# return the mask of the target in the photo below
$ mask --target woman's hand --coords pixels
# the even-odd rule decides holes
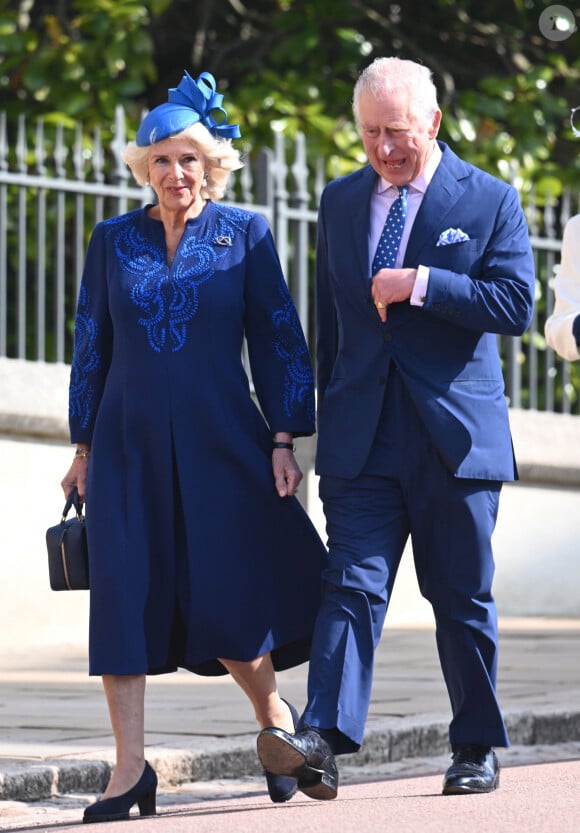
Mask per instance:
[[[85,449],[87,452],[86,456],[75,456],[71,465],[61,482],[61,486],[64,492],[65,498],[68,498],[72,490],[76,487],[81,502],[85,503],[86,486],[89,460],[88,449]]]
[[[272,465],[275,482],[276,491],[280,497],[293,496],[297,491],[299,483],[303,479],[303,475],[295,459],[293,452],[289,449],[273,449],[272,454]]]

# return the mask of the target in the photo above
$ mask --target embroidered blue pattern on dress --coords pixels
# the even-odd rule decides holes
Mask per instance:
[[[237,211],[226,214],[218,211],[217,222],[206,230],[201,237],[192,234],[183,241],[179,248],[179,257],[169,279],[169,271],[165,261],[165,250],[145,238],[129,223],[120,224],[115,230],[114,246],[122,268],[137,279],[131,293],[132,302],[145,312],[138,322],[145,328],[150,347],[157,352],[167,349],[176,352],[182,349],[187,342],[187,326],[198,311],[199,301],[199,287],[214,276],[216,263],[229,253],[230,247],[215,242],[219,238],[234,238],[235,232],[246,232],[243,222],[250,216],[247,212]]]
[[[286,365],[286,376],[284,382],[284,413],[289,417],[298,405],[306,406],[309,419],[314,420],[315,409],[313,391],[313,377],[308,349],[304,339],[302,328],[295,308],[284,284],[281,288],[283,297],[285,301],[283,308],[274,312],[272,316],[272,322],[277,333],[277,337],[274,342],[274,350]]]
[[[192,233],[181,242],[174,268],[170,271],[165,261],[165,248],[146,238],[136,229],[132,215],[124,215],[105,222],[112,235],[115,250],[123,270],[136,279],[131,291],[131,300],[142,312],[139,322],[145,329],[150,347],[156,352],[181,350],[188,342],[188,327],[199,308],[199,287],[214,276],[218,262],[229,255],[237,234],[247,235],[253,214],[233,207],[214,205],[214,220],[200,235]],[[306,407],[309,419],[314,419],[313,379],[310,360],[299,319],[282,275],[280,273],[280,308],[272,312],[271,321],[274,331],[273,350],[285,367],[283,386],[283,408],[286,415],[291,416],[296,409]]]
[[[98,331],[97,321],[89,315],[90,301],[86,288],[82,287],[80,291],[75,326],[74,340],[75,344],[73,361],[71,367],[69,402],[69,417],[78,421],[82,428],[87,428],[90,422],[92,414],[93,388],[90,382],[91,374],[98,369],[100,362],[100,357],[95,348]]]

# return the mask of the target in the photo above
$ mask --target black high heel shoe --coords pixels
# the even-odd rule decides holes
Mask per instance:
[[[288,801],[294,796],[297,791],[297,779],[288,776],[278,775],[265,770],[266,779],[269,796],[272,802],[277,803],[283,803]],[[299,716],[293,705],[283,700],[290,709],[295,731],[298,728]]]
[[[145,816],[156,815],[156,792],[158,780],[155,772],[147,761],[144,770],[139,780],[135,786],[122,795],[98,801],[90,805],[84,810],[83,823],[96,823],[129,819],[130,811],[134,804],[138,804],[140,815]]]

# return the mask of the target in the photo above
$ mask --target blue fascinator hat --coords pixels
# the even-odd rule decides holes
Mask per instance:
[[[156,107],[146,115],[137,132],[136,144],[141,147],[146,147],[177,133],[198,122],[202,123],[215,138],[233,139],[241,136],[238,124],[227,124],[227,111],[222,107],[223,95],[217,93],[215,78],[209,72],[202,72],[196,81],[184,70],[184,75],[178,86],[168,90],[168,101]]]

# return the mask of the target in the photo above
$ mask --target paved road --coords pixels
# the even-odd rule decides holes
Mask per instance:
[[[0,800],[0,829],[50,829],[78,821],[84,808],[104,789],[113,759],[113,744],[99,679],[87,679],[85,651],[65,645],[43,652],[16,651],[0,653]],[[215,816],[237,819],[239,832],[259,830],[256,820],[245,826],[252,813],[269,817],[269,823],[294,816],[271,816],[283,809],[269,804],[255,749],[256,728],[246,699],[228,678],[204,679],[182,672],[150,680],[147,696],[147,757],[158,771],[161,787],[158,804],[164,814],[171,812],[176,824],[187,818],[194,833]],[[340,805],[360,779],[371,780],[379,791],[387,790],[383,779],[412,775],[435,775],[437,787],[425,788],[437,808],[450,806],[436,797],[449,759],[447,736],[449,706],[438,663],[431,627],[388,628],[378,649],[371,710],[362,752],[341,759],[341,779],[349,788],[340,791]],[[501,623],[499,695],[507,717],[513,748],[498,751],[503,766],[523,770],[522,764],[580,759],[580,622],[573,620],[506,620]],[[301,708],[304,702],[306,665],[280,675],[281,693]],[[561,787],[550,793],[556,810],[568,801],[569,777],[562,774]],[[536,800],[534,767],[516,791]],[[312,809],[313,802],[303,799],[311,813],[301,820],[302,832],[316,827],[319,810]],[[408,804],[404,791],[398,796],[389,794],[388,801],[397,801],[397,813]],[[397,822],[376,829],[404,831]],[[352,804],[345,801],[345,820]],[[527,823],[517,833],[533,830]],[[370,805],[366,795],[360,810]],[[329,814],[328,824],[337,820]]]
[[[340,770],[344,781],[334,802],[315,802],[299,794],[286,805],[274,805],[268,800],[262,779],[233,780],[186,784],[172,790],[164,789],[158,795],[158,815],[152,819],[134,818],[130,828],[133,833],[250,833],[327,833],[376,833],[380,831],[402,833],[463,833],[467,830],[488,830],[494,833],[578,833],[580,814],[580,743],[558,747],[537,747],[532,754],[530,749],[518,748],[504,754],[500,790],[485,796],[441,796],[441,772],[449,759],[412,759],[383,767],[373,774],[366,768]],[[13,802],[0,802],[0,829],[8,831],[78,831],[87,829],[81,822],[83,808],[94,796],[74,796],[28,804]],[[127,829],[118,823],[102,823],[98,829],[102,833]]]

